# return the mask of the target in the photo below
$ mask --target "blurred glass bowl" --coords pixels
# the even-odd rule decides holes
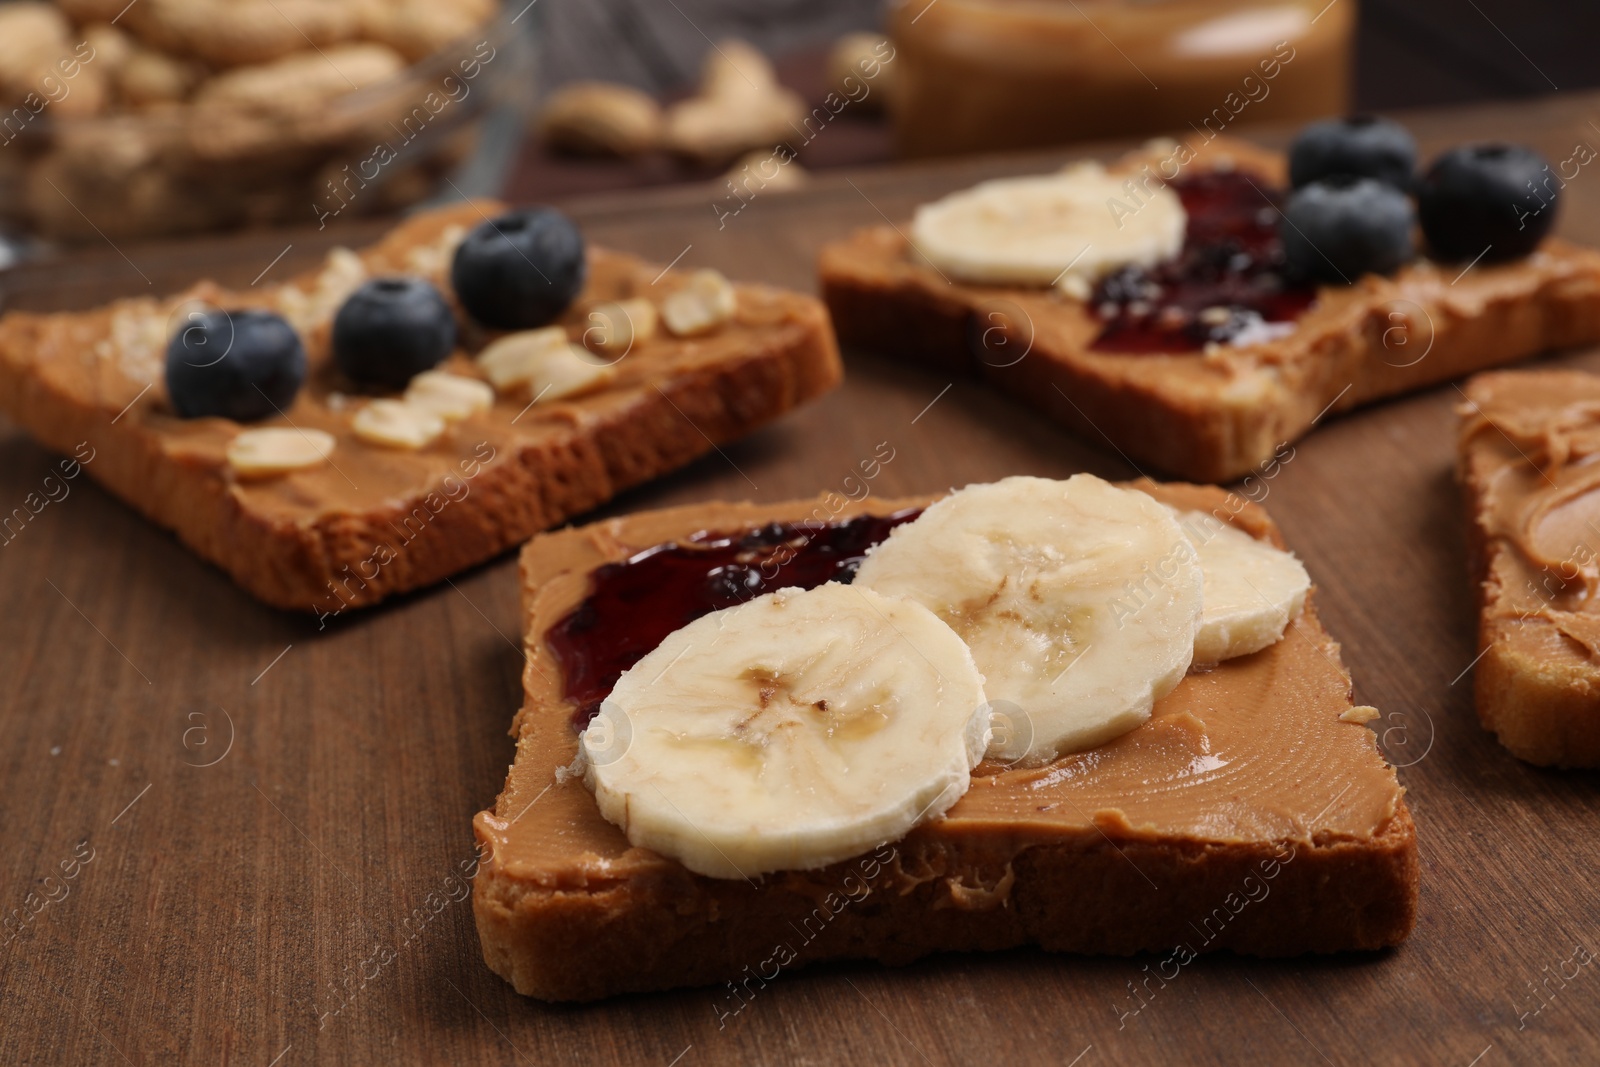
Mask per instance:
[[[280,93],[259,85],[243,99],[206,99],[165,110],[67,118],[52,115],[47,105],[18,129],[8,127],[0,153],[0,220],[8,229],[59,242],[132,239],[269,224],[326,224],[360,215],[388,212],[430,197],[476,151],[492,118],[521,108],[533,89],[534,15],[519,3],[500,8],[486,24],[399,73],[328,98],[287,79]],[[363,46],[327,50],[343,56]]]

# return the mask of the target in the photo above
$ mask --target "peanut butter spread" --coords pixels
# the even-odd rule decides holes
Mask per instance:
[[[1394,772],[1379,755],[1372,731],[1342,717],[1351,709],[1350,684],[1334,644],[1308,609],[1276,646],[1189,676],[1156,706],[1151,720],[1106,745],[1032,768],[980,764],[970,790],[945,816],[915,829],[901,848],[900,879],[926,879],[906,867],[906,855],[917,855],[920,868],[945,875],[956,907],[990,907],[1005,899],[1012,859],[1033,843],[1158,841],[1181,844],[1368,841],[1382,832],[1403,804]],[[544,639],[551,626],[586,598],[593,568],[702,530],[733,531],[816,516],[816,502],[773,506],[711,504],[629,517],[543,536],[523,550],[526,649],[525,704],[517,720],[517,758],[495,810],[479,813],[474,825],[492,871],[542,889],[598,888],[673,865],[669,859],[629,845],[619,829],[604,819],[582,781],[568,772],[578,750],[571,703],[563,699],[558,665]],[[1204,508],[1262,538],[1278,536],[1263,512],[1214,488],[1139,484],[1154,496],[1182,508]],[[864,501],[852,504],[836,498],[820,512],[840,519],[863,513],[882,514],[923,501]]]
[[[1600,464],[1600,378],[1575,372],[1543,371],[1483,375],[1471,382],[1460,410],[1462,470],[1473,498],[1474,518],[1483,537],[1487,578],[1496,594],[1486,600],[1485,630],[1529,653],[1553,662],[1600,659]]]
[[[0,358],[22,386],[4,400],[12,415],[50,446],[72,448],[52,420],[31,416],[30,390],[44,390],[53,408],[93,417],[109,442],[179,468],[202,471],[236,499],[242,511],[268,523],[297,525],[400,506],[440,491],[515,451],[573,447],[575,431],[624,419],[631,408],[673,376],[737,361],[791,340],[785,331],[815,330],[824,312],[809,298],[762,286],[740,285],[735,317],[713,333],[686,340],[664,334],[639,344],[615,365],[616,377],[604,390],[589,395],[529,405],[528,396],[502,395],[489,410],[456,423],[438,440],[418,451],[389,450],[360,440],[351,428],[352,411],[364,400],[333,366],[329,350],[330,321],[345,298],[371,276],[401,273],[421,275],[449,294],[449,268],[455,245],[468,230],[499,210],[495,204],[467,204],[416,216],[364,253],[335,248],[321,270],[287,284],[230,291],[207,281],[173,297],[123,300],[91,312],[50,315],[12,314],[0,326]],[[219,418],[179,419],[168,404],[163,380],[166,345],[188,312],[206,306],[224,309],[267,308],[283,314],[301,333],[311,367],[305,385],[288,411],[252,425],[323,429],[337,440],[329,463],[262,481],[236,480],[226,464],[224,451],[242,424]],[[658,302],[685,285],[686,274],[666,271],[630,256],[591,247],[586,287],[560,322],[577,343],[592,326],[587,312],[599,302],[639,297]],[[469,355],[493,338],[470,328],[463,328],[462,345],[439,369],[482,377]]]

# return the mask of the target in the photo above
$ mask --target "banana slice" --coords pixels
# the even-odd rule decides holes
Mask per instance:
[[[1097,163],[1082,163],[1053,174],[991,180],[918,208],[911,225],[910,242],[926,260],[955,279],[988,284],[1059,285],[1070,295],[1086,298],[1095,280],[1126,265],[1151,266],[1176,256],[1182,248],[1187,218],[1177,195],[1162,185],[1136,188],[1137,195]]]
[[[582,336],[581,341],[584,346],[598,354],[620,358],[630,353],[635,345],[642,345],[654,339],[657,333],[660,315],[655,304],[643,297],[623,300],[603,302],[590,309],[586,320],[591,323]]]
[[[900,527],[870,553],[858,571],[855,586],[920,601],[951,626],[969,645],[991,699],[1019,707],[1023,721],[997,733],[989,754],[996,759],[1045,758],[1098,745],[1147,720],[1154,701],[1175,687],[1190,666],[1202,607],[1202,573],[1195,552],[1168,508],[1141,492],[1119,488],[1082,473],[1064,482],[1016,476],[993,484],[969,486],[932,505],[917,520]]]
[[[712,877],[739,878],[781,869],[810,869],[833,863],[899,838],[922,820],[940,815],[964,793],[989,741],[989,714],[981,677],[966,646],[949,627],[920,605],[833,582],[809,591],[781,590],[698,620],[675,632],[623,676],[580,740],[587,767],[585,777],[605,817],[622,828],[631,843],[677,858],[689,870]]]
[[[1201,626],[1195,640],[1194,662],[1207,665],[1262,650],[1281,639],[1289,622],[1303,611],[1311,580],[1297,557],[1257,538],[1203,511],[1175,512],[1180,526],[1197,551],[1204,578],[1204,603]]]

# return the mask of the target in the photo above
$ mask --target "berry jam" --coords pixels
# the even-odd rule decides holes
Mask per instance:
[[[1268,324],[1293,322],[1315,301],[1315,286],[1289,280],[1284,273],[1284,256],[1277,229],[1276,192],[1236,171],[1211,171],[1170,183],[1188,215],[1184,244],[1178,258],[1150,269],[1128,266],[1101,279],[1090,302],[1105,325],[1091,348],[1105,352],[1140,353],[1200,351],[1207,343],[1227,343],[1245,334],[1245,344],[1272,336]]]
[[[743,533],[699,533],[681,543],[669,543],[646,549],[623,561],[604,565],[592,573],[589,597],[547,631],[546,640],[562,669],[565,697],[577,705],[572,724],[581,731],[595,715],[620,676],[676,630],[705,615],[784,587],[813,588],[831,580],[849,583],[868,549],[887,537],[891,529],[920,515],[920,509],[907,509],[885,516],[862,516],[841,522],[772,523]]]

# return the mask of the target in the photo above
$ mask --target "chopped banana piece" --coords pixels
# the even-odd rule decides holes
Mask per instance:
[[[527,384],[534,400],[545,402],[576,396],[597,390],[607,384],[617,375],[611,364],[599,362],[587,349],[575,344],[569,344],[541,352]]]
[[[588,314],[589,327],[582,336],[583,344],[593,352],[619,358],[629,352],[634,346],[652,340],[657,332],[659,314],[654,304],[646,299],[637,298],[598,304]]]
[[[416,450],[424,447],[439,437],[445,430],[445,420],[434,411],[403,401],[388,399],[377,399],[369,402],[358,411],[352,421],[354,431],[363,441],[380,446],[408,450]]]
[[[315,429],[277,428],[246,429],[231,440],[226,448],[226,459],[237,475],[247,478],[260,478],[280,475],[294,470],[317,466],[325,462],[335,447],[335,438],[329,433]]]
[[[670,295],[661,305],[661,317],[670,332],[679,337],[690,337],[704,334],[716,329],[731,319],[737,309],[737,297],[733,285],[719,272],[707,269],[694,271],[685,287]]]
[[[531,376],[540,352],[569,343],[563,327],[553,326],[544,328],[513,333],[499,339],[488,346],[476,357],[476,362],[496,390],[503,393],[513,391],[526,384]]]
[[[489,409],[493,403],[495,392],[490,385],[476,378],[440,371],[428,371],[416,375],[409,384],[404,394],[404,402],[431,411],[446,420],[458,420]]]

